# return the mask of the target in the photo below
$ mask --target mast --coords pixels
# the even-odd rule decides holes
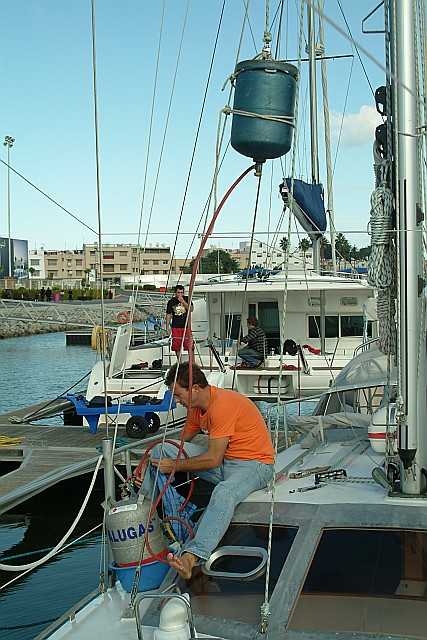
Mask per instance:
[[[310,104],[310,125],[311,147],[311,156],[312,184],[319,184],[318,138],[317,103],[316,66],[315,20],[314,0],[309,0],[307,8],[308,14],[308,32],[309,36],[308,45],[309,67],[309,82]],[[315,271],[320,272],[320,239],[313,240],[313,266]]]
[[[394,89],[397,112],[393,114],[393,124],[396,147],[395,161],[398,244],[398,362],[399,378],[397,406],[398,440],[401,465],[401,489],[404,494],[417,495],[425,491],[425,481],[421,469],[426,467],[426,361],[426,346],[424,322],[425,284],[423,280],[422,227],[423,216],[420,207],[417,124],[417,84],[415,60],[415,26],[417,22],[414,7],[414,0],[400,0],[391,4],[390,22],[392,42],[395,33],[395,49],[392,57]]]

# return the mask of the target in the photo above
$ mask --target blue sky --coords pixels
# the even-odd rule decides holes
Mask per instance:
[[[244,11],[244,0],[227,0],[190,179],[185,189],[223,0],[190,0],[166,136],[165,127],[187,2],[183,0],[166,0],[148,170],[146,166],[149,127],[163,2],[159,0],[95,0],[99,133],[100,203],[103,242],[135,242],[141,228],[141,243],[173,245],[179,227],[176,256],[196,253],[198,239],[191,244],[211,188],[219,113],[228,101],[229,85],[222,91],[223,84],[234,68]],[[98,231],[90,0],[0,0],[1,33],[0,60],[2,94],[0,138],[9,135],[17,139],[11,151],[11,166],[94,230]],[[368,245],[369,196],[373,188],[372,149],[374,130],[378,121],[371,92],[358,58],[328,60],[329,105],[331,114],[335,223],[353,245]],[[11,236],[29,240],[29,248],[74,249],[98,239],[94,233],[61,210],[13,172],[11,176]],[[248,176],[225,205],[208,245],[237,248],[239,241],[249,239],[255,203],[256,179]],[[283,207],[277,191],[283,172],[279,161],[265,165],[255,236],[266,241],[275,229]],[[361,34],[361,21],[377,3],[370,0],[340,0],[354,38],[381,63],[384,58],[382,36]],[[250,59],[261,50],[265,21],[265,2],[251,0],[248,10],[255,45],[249,30],[244,33],[239,59]],[[306,70],[304,66],[300,97],[300,130],[298,134],[297,177],[310,175]],[[298,26],[294,8],[301,3],[293,0],[285,10],[280,58],[296,59]],[[217,183],[219,199],[251,161],[229,148]],[[354,51],[350,42],[325,22],[326,55],[353,55]],[[7,236],[7,168],[0,164],[0,236]],[[361,52],[373,89],[384,82],[383,71]],[[324,0],[324,13],[345,31],[345,25],[336,0]],[[322,147],[320,142],[321,179],[326,184]],[[270,17],[272,21],[279,2],[270,0]],[[8,152],[2,144],[0,158],[6,162]],[[369,24],[381,29],[380,15]],[[275,21],[272,27],[274,51],[277,32]],[[282,162],[289,174],[290,154]],[[323,136],[322,116],[318,133]],[[231,132],[227,123],[226,140]]]

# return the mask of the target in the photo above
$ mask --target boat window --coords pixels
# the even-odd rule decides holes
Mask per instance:
[[[242,328],[242,318],[241,314],[225,314],[224,318],[225,326],[225,335],[229,338],[235,340],[239,340],[242,334],[243,333],[247,333],[246,321]]]
[[[342,315],[338,316],[325,316],[325,338],[351,337],[363,337],[364,333],[364,321],[363,316],[348,315]],[[319,338],[320,334],[320,316],[309,316],[309,338]],[[368,322],[367,329],[367,336],[372,338],[372,322]]]
[[[339,337],[339,331],[338,316],[325,316],[325,338],[335,338]],[[320,334],[320,316],[309,316],[309,338],[319,338]]]
[[[362,337],[364,333],[364,321],[363,316],[346,316],[340,315],[341,333],[341,337]],[[370,339],[372,336],[372,322],[368,322],[367,329],[367,335]]]
[[[327,630],[337,632],[359,632],[421,637],[425,637],[425,622],[427,614],[427,531],[372,529],[336,529],[323,532],[287,627],[293,630]]]
[[[218,578],[204,574],[199,566],[193,570],[193,575],[191,579],[184,582],[181,578],[177,583],[183,592],[190,592],[193,613],[211,617],[218,617],[230,620],[236,620],[248,624],[256,624],[260,622],[260,607],[264,601],[265,581],[265,574],[253,580],[244,581],[235,579],[228,579]],[[262,547],[267,550],[268,540],[268,525],[245,524],[239,525],[231,524],[219,546],[231,545],[236,546]],[[283,527],[274,527],[273,532],[269,592],[271,594],[275,586],[284,563],[287,557],[297,532],[297,528]],[[249,572],[259,563],[259,559],[247,557],[227,556],[216,561],[212,568],[218,571],[239,572]]]

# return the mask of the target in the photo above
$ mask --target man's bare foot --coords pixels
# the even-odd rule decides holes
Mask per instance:
[[[192,570],[198,559],[198,557],[191,553],[186,552],[181,556],[175,556],[171,553],[167,554],[167,559],[171,567],[174,568],[183,579],[186,580],[190,579],[192,574]]]
[[[145,475],[149,462],[148,456],[142,464],[137,474],[134,475],[134,480],[135,486],[139,489],[141,485]]]

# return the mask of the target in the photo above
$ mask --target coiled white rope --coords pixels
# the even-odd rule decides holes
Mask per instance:
[[[368,268],[368,282],[378,290],[387,290],[393,284],[394,278],[394,271],[390,249],[390,233],[392,226],[392,216],[394,205],[394,197],[392,191],[382,182],[374,191],[371,196],[371,217],[370,221],[371,241],[372,248]]]
[[[387,185],[385,179],[385,167],[384,164],[381,168],[382,176],[381,182],[371,195],[371,217],[370,221],[371,243],[371,253],[368,266],[368,282],[378,290],[377,311],[379,325],[379,350],[385,354],[396,354],[395,302],[396,289],[395,268],[395,260],[391,233],[392,229],[392,218],[394,207],[394,197],[392,191]]]

